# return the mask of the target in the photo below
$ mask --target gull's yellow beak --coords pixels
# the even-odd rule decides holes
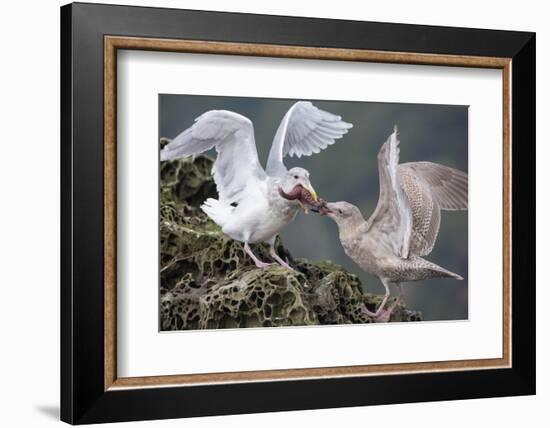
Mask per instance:
[[[306,185],[308,186],[304,186],[304,187],[310,194],[313,202],[317,202],[318,198],[318,197],[316,192],[311,185]],[[300,200],[298,200],[299,203],[305,214],[308,214],[309,212],[307,205],[306,205]]]
[[[314,202],[317,202],[318,198],[316,191],[315,191],[311,185],[307,187],[306,186],[306,190],[308,190],[312,196]]]

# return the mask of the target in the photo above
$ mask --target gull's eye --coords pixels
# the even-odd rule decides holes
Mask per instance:
[[[294,179],[298,180],[296,179],[300,178],[296,175],[294,175]]]

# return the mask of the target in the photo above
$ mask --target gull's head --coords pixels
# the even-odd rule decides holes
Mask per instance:
[[[363,219],[362,215],[358,207],[352,204],[345,201],[328,203],[324,204],[325,210],[325,215],[333,219],[339,226],[344,225],[349,222]]]
[[[287,171],[281,182],[279,190],[280,196],[289,201],[302,207],[307,214],[307,210],[306,203],[317,202],[318,198],[316,192],[310,182],[309,175],[310,175],[308,171],[299,167],[295,167]]]

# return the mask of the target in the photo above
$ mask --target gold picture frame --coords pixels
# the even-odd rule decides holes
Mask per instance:
[[[512,58],[460,55],[431,54],[282,45],[132,37],[105,35],[104,40],[104,261],[104,323],[105,327],[104,346],[104,391],[149,387],[206,385],[229,383],[370,376],[436,372],[510,368],[512,363],[511,280],[512,276],[511,255],[512,248],[511,221],[512,205],[511,201],[512,181],[511,146],[511,106]],[[502,116],[503,132],[502,136],[503,152],[503,275],[502,296],[503,306],[502,341],[503,345],[501,358],[372,365],[235,372],[139,377],[118,377],[116,366],[116,164],[116,116],[117,50],[136,50],[207,54],[212,55],[237,55],[288,58],[447,66],[501,69],[503,103]]]

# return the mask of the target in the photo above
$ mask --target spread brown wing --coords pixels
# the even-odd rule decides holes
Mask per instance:
[[[399,169],[409,169],[424,181],[430,187],[433,197],[438,203],[441,209],[448,210],[466,210],[468,207],[468,178],[467,174],[459,170],[431,162],[412,162],[399,165]]]
[[[440,210],[463,210],[468,208],[468,179],[466,174],[461,171],[441,165],[429,162],[413,162],[399,165],[398,170],[401,184],[407,196],[411,210],[413,221],[409,252],[422,256],[429,254],[432,250],[438,235],[441,217]]]

